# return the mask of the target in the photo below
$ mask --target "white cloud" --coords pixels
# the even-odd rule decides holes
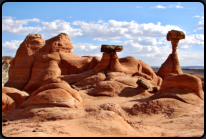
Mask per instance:
[[[110,42],[118,43],[122,43],[122,41],[118,40],[111,40]]]
[[[101,20],[100,18],[97,22],[97,23],[101,23],[105,21]]]
[[[204,16],[202,16],[199,22],[196,27],[198,28],[196,29],[204,29]]]
[[[152,23],[148,23],[138,24],[137,22],[133,21],[129,22],[123,21],[110,20],[107,22],[99,23],[89,22],[79,21],[75,21],[71,23],[70,22],[66,22],[63,20],[56,20],[49,22],[40,21],[40,20],[35,18],[31,19],[18,20],[14,20],[10,18],[6,18],[8,19],[3,19],[2,24],[2,32],[6,33],[10,33],[18,35],[27,35],[30,33],[40,33],[46,35],[44,36],[52,37],[57,35],[60,33],[66,33],[71,37],[97,38],[95,39],[101,41],[107,41],[104,39],[113,39],[126,38],[130,39],[140,37],[152,37],[156,38],[161,37],[165,37],[168,31],[173,29],[176,30],[183,30],[177,26],[169,25],[163,26],[162,27],[160,21],[156,24]],[[28,22],[37,22],[42,25],[42,27],[36,26],[31,26],[25,27],[22,25],[27,25]]]
[[[2,43],[2,46],[7,49],[16,49],[14,50],[18,49],[18,48],[23,41],[15,40],[11,40],[10,42],[6,41],[7,42]]]
[[[161,5],[156,5],[158,6],[151,7],[154,8],[164,9],[167,8]]]
[[[13,19],[11,18],[15,18],[17,17],[7,16],[2,16],[2,18]]]
[[[179,1],[178,3],[173,5],[171,4],[168,6],[166,6],[158,5],[150,8],[157,8],[161,9],[172,8],[185,8],[179,4],[181,4]]]
[[[129,22],[123,21],[109,20],[109,21],[102,24],[92,23],[87,23],[83,21],[76,21],[71,24],[74,25],[78,25],[80,26],[82,31],[82,36],[80,37],[96,38],[113,39],[126,38],[133,39],[131,38],[144,37],[165,37],[168,31],[173,29],[176,30],[183,30],[177,26],[169,25],[163,26],[162,27],[160,22],[157,23],[159,24],[148,23],[138,24],[137,22],[133,21]]]
[[[202,16],[196,15],[192,17],[198,17],[198,18]]]
[[[51,22],[45,22],[43,21],[41,22],[43,27],[42,28],[42,32],[49,35],[50,36],[55,36],[61,33],[66,33],[71,37],[81,36],[82,35],[81,30],[82,29],[75,29],[71,27],[69,22],[65,22],[64,20],[55,20]]]
[[[181,48],[188,48],[190,46],[204,46],[204,34],[194,34],[190,36],[186,36],[185,39],[179,41],[178,47],[179,46]]]
[[[107,39],[98,38],[94,38],[94,40],[103,41],[107,41]]]
[[[141,6],[136,6],[136,8],[144,8]]]
[[[23,25],[27,25],[29,21],[30,22],[40,22],[40,20],[36,18],[30,19],[17,20],[13,20],[13,16],[12,18],[8,17],[10,18],[2,19],[2,32],[15,34],[18,35],[27,35],[27,34],[32,32],[36,33],[42,30],[41,27],[30,27],[32,26],[27,27],[23,27]]]

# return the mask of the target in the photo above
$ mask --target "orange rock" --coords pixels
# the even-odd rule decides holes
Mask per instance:
[[[2,93],[2,112],[7,111],[8,111],[12,110],[16,108],[16,104],[14,100],[10,97],[4,93]]]
[[[21,44],[19,48],[17,49],[16,56],[11,60],[10,65],[9,73],[9,77],[8,81],[4,86],[8,87],[12,87],[16,88],[20,90],[25,86],[29,79],[30,78],[31,70],[33,63],[34,59],[33,54],[37,52],[38,50],[44,46],[45,42],[42,38],[42,35],[38,34],[29,34],[26,38]]]
[[[100,62],[101,58],[102,57],[94,56],[91,61],[89,67],[88,71],[89,70],[93,69],[99,62]]]
[[[2,94],[5,94],[12,98],[15,102],[16,106],[17,109],[27,98],[28,98],[29,94],[23,91],[21,91],[17,89],[9,87],[2,87]]]
[[[57,78],[58,79],[50,79],[50,81],[48,81],[35,91],[31,93],[29,97],[21,106],[22,108],[27,107],[31,105],[46,105],[59,106],[63,106],[72,108],[74,107],[79,108],[83,107],[82,104],[82,99],[78,92],[70,87],[70,85],[64,81],[61,81],[61,80]]]
[[[178,74],[180,75],[174,74],[168,74],[163,81],[162,85],[159,91],[153,96],[154,98],[169,97],[175,98],[185,102],[199,105],[199,103],[202,103],[204,99],[204,93],[202,89],[202,85],[201,81],[198,77],[188,74]]]
[[[166,75],[170,73],[181,74],[183,73],[181,68],[180,65],[178,58],[178,56],[177,52],[173,52],[173,53],[169,55],[167,59],[161,66],[157,73],[158,76],[162,77],[162,79],[164,79]]]
[[[35,61],[32,68],[32,74],[28,82],[24,88],[22,90],[27,92],[30,93],[31,93],[37,89],[43,84],[45,83],[45,81],[51,78],[55,78],[61,75],[61,71],[56,60],[51,60],[47,62],[44,63],[38,60],[35,60]]]
[[[92,76],[96,74],[93,70],[87,70],[87,71],[77,74],[63,75],[62,75],[57,78],[61,78],[60,79],[65,81],[70,84],[73,83],[80,81],[88,77]]]
[[[94,86],[100,82],[105,80],[106,78],[105,74],[103,72],[100,72],[96,73],[96,74],[83,79],[73,84],[76,86],[81,86],[94,85]]]
[[[93,91],[88,93],[89,95],[100,96],[112,96],[110,97],[116,96],[121,93],[122,90],[126,87],[127,87],[129,86],[115,81],[103,81],[99,83],[95,86],[95,87]]]
[[[49,79],[54,78],[55,78],[61,75],[61,70],[59,66],[61,59],[61,58],[66,59],[64,56],[68,54],[68,58],[72,58],[73,55],[75,58],[79,57],[74,54],[70,53],[73,48],[73,46],[67,34],[66,33],[62,33],[48,40],[46,40],[46,44],[36,53],[34,55],[35,59],[33,64],[31,74],[32,72],[32,74],[28,82],[24,87],[23,90],[29,93],[30,93],[36,90],[37,89]],[[63,70],[66,74],[67,72],[66,70],[65,72],[63,68]]]
[[[162,78],[156,75],[152,68],[147,64],[141,60],[140,61],[140,62],[142,66],[142,73],[143,73],[150,76],[153,82],[156,83],[157,86],[161,86],[162,80]]]
[[[90,63],[93,57],[91,56],[85,57],[87,56],[81,57],[80,57],[72,53],[60,53],[61,61],[61,63],[59,65],[60,69],[63,71],[62,75],[75,74],[77,74],[88,70],[90,65]]]
[[[100,61],[93,69],[96,73],[102,71],[106,71],[107,70],[109,66],[112,53],[106,53],[104,52],[101,60]]]
[[[120,63],[116,52],[115,52],[111,54],[111,59],[109,67],[109,70],[116,72],[123,72],[123,69]]]

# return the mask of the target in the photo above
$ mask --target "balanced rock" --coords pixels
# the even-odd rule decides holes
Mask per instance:
[[[123,46],[119,45],[101,45],[101,52],[111,53],[114,52],[121,52],[123,50]]]
[[[168,41],[171,41],[172,47],[172,54],[169,55],[167,59],[161,66],[157,73],[157,75],[163,78],[163,80],[165,76],[170,73],[182,74],[183,73],[181,68],[180,65],[178,58],[178,55],[176,51],[177,49],[178,43],[180,39],[185,39],[185,35],[184,32],[175,30],[172,30],[168,32],[167,37],[166,37]]]

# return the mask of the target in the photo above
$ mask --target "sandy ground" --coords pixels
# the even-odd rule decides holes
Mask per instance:
[[[80,93],[84,99],[84,108],[80,109],[59,107],[36,107],[25,109],[19,109],[15,111],[22,110],[18,112],[9,111],[2,114],[3,121],[2,124],[2,134],[6,137],[105,137],[120,137],[118,136],[127,137],[197,137],[201,137],[204,133],[204,105],[200,106],[191,105],[172,98],[162,98],[155,101],[162,102],[162,105],[170,104],[170,109],[153,112],[152,109],[156,108],[147,108],[147,113],[139,111],[136,113],[130,111],[133,105],[144,101],[144,93],[131,97],[96,97],[87,95],[84,91],[80,91]],[[110,102],[120,105],[129,116],[130,123],[129,123],[116,113],[112,111],[102,110],[95,110],[94,108],[104,103],[112,103]],[[90,111],[86,111],[86,109],[90,108]]]
[[[86,91],[81,90],[80,93],[83,99],[83,104],[84,108],[79,109],[62,107],[34,106],[28,108],[15,110],[2,113],[2,133],[3,137],[202,137],[204,133],[204,104],[198,105],[194,105],[182,102],[173,98],[163,98],[148,102],[147,98],[153,95],[145,92],[128,97],[122,97],[118,96],[114,97],[100,96],[89,96]],[[116,104],[121,107],[116,111],[99,109],[100,105],[105,103]],[[139,109],[137,111],[133,106],[138,103]],[[117,113],[120,109],[124,112]],[[128,115],[125,119],[124,114]]]

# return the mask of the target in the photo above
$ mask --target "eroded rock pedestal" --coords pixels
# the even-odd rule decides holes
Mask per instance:
[[[180,65],[178,57],[177,49],[178,43],[180,39],[185,39],[185,34],[181,31],[172,30],[168,32],[167,36],[167,40],[170,41],[171,41],[172,47],[172,54],[169,55],[167,59],[161,66],[157,73],[157,75],[163,78],[163,80],[165,76],[170,73],[181,74],[183,73],[181,68]]]

